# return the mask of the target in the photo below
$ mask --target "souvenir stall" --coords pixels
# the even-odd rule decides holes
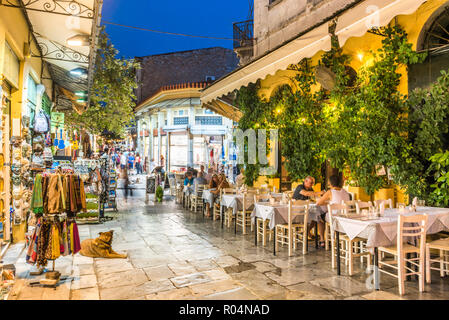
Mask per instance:
[[[79,252],[81,248],[77,224],[75,219],[77,214],[81,212],[86,212],[86,195],[84,191],[84,181],[75,172],[66,165],[61,165],[55,170],[46,170],[42,173],[37,174],[34,181],[31,204],[31,209],[35,216],[36,222],[33,232],[29,240],[26,255],[26,262],[37,267],[39,271],[31,274],[33,275],[42,274],[49,261],[53,262],[52,271],[46,273],[46,278],[35,282],[30,282],[30,285],[55,285],[59,282],[61,274],[55,270],[55,260],[62,256],[73,255]]]
[[[9,219],[5,219],[9,216],[6,211],[10,209],[10,167],[7,165],[10,161],[10,146],[9,142],[10,138],[10,121],[11,99],[11,88],[5,81],[0,88],[1,105],[0,108],[1,123],[0,132],[1,130],[0,139],[0,248],[5,240],[9,240],[11,237],[11,228]]]
[[[100,171],[101,166],[99,160],[81,159],[74,161],[75,171],[84,182],[86,198],[86,212],[78,214],[76,218],[78,223],[98,223],[100,218],[99,211],[100,195],[103,189],[102,185],[102,181]]]

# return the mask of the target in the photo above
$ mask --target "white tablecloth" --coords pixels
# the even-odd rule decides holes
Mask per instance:
[[[350,239],[359,238],[367,239],[367,247],[375,247],[396,245],[397,238],[397,225],[399,209],[386,209],[383,217],[371,219],[360,217],[360,218],[337,216],[333,216],[333,224],[335,230],[346,234]],[[449,231],[449,209],[442,208],[422,207],[418,207],[416,212],[403,213],[407,216],[421,214],[428,214],[427,234],[432,234],[444,231]],[[326,217],[327,221],[329,221],[329,217]]]
[[[242,210],[243,208],[243,195],[240,195],[233,194],[229,195],[223,195],[222,198],[221,205],[227,208],[232,208],[233,210],[233,214],[235,215],[238,210]],[[252,196],[247,196],[246,200],[247,200],[246,206],[245,210],[253,210],[254,206],[254,197]]]
[[[216,196],[212,193],[210,192],[216,189],[214,188],[211,189],[203,190],[202,196],[203,200],[204,200],[209,203],[209,204],[211,208],[213,207],[213,203]]]
[[[276,204],[272,205],[268,203],[255,203],[253,212],[251,216],[254,223],[256,218],[262,218],[265,222],[265,220],[269,220],[269,228],[273,230],[276,224],[284,224],[288,223],[288,205]],[[309,221],[317,221],[319,214],[314,210],[309,210]],[[303,216],[296,216],[293,220],[294,223],[303,223]],[[316,205],[312,204],[310,205],[314,207]]]

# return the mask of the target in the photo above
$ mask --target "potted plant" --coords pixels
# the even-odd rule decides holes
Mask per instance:
[[[161,185],[159,185],[156,189],[155,198],[156,196],[156,201],[162,203],[164,192],[164,191]]]

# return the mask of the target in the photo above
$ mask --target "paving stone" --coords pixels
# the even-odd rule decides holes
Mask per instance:
[[[223,256],[219,257],[214,260],[219,266],[223,268],[239,264],[241,261],[232,256]]]
[[[145,298],[148,300],[192,300],[197,298],[193,295],[191,288],[187,287],[183,287],[185,288],[176,289],[160,292],[154,293],[146,296]]]
[[[395,295],[391,293],[384,291],[373,291],[373,292],[360,296],[364,299],[369,300],[405,300],[398,295]]]
[[[127,271],[134,270],[134,269],[133,265],[129,262],[125,260],[116,260],[117,262],[115,263],[103,265],[98,265],[96,266],[96,270],[97,274],[100,274],[104,275],[114,273]]]
[[[246,288],[259,297],[263,299],[267,298],[271,296],[285,292],[285,288],[281,286],[263,274],[257,271],[251,270],[250,271],[246,271],[232,275],[233,279],[244,285]]]
[[[94,273],[93,275],[81,275],[79,278],[79,281],[77,281],[78,279],[74,279],[74,281],[73,285],[75,289],[82,289],[96,287],[97,285],[97,277]]]
[[[167,279],[175,277],[175,274],[166,266],[159,266],[155,267],[151,267],[145,268],[143,269],[149,279],[152,281]]]
[[[195,274],[183,275],[185,276],[175,277],[170,279],[173,284],[178,288],[184,287],[206,282],[210,282],[212,278],[208,277],[205,273],[193,273]]]
[[[206,283],[189,286],[194,295],[199,296],[203,296],[210,295],[215,293],[228,291],[234,289],[242,287],[242,286],[235,281],[233,280],[222,280],[218,281],[214,281]]]
[[[360,294],[365,292],[367,293],[371,291],[366,285],[365,283],[361,283],[349,277],[345,276],[332,276],[334,277],[322,278],[318,278],[309,282],[312,284],[326,289],[334,292],[334,293],[345,297]]]
[[[144,283],[148,281],[148,278],[143,270],[137,269],[115,273],[107,274],[98,274],[98,283],[101,289],[108,288],[115,288],[123,286],[132,285],[139,285]]]
[[[193,260],[189,261],[191,265],[193,265],[197,271],[201,271],[199,272],[215,269],[218,267],[216,263],[213,260],[207,259],[203,260]]]
[[[173,272],[176,275],[180,276],[189,274],[196,273],[196,270],[194,266],[189,263],[175,263],[177,264],[172,263],[170,264],[168,264],[168,266]]]
[[[236,288],[238,289],[233,289],[228,291],[211,294],[204,297],[205,300],[231,300],[235,301],[246,300],[258,300],[258,297],[245,288]]]
[[[270,263],[261,261],[257,262],[254,262],[252,263],[256,268],[257,271],[263,273],[265,272],[277,270],[278,268]]]

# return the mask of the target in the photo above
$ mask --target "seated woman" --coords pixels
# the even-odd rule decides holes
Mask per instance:
[[[207,212],[206,216],[209,217],[210,217],[210,209],[214,202],[217,194],[214,190],[218,189],[220,182],[219,177],[215,174],[213,174],[210,181],[209,185],[209,189],[214,189],[210,192],[210,196],[208,200],[207,198],[206,206]]]
[[[317,205],[316,209],[319,210],[320,215],[318,218],[318,227],[320,238],[320,246],[323,247],[325,246],[324,232],[325,228],[325,219],[327,211],[327,204],[340,204],[344,201],[350,201],[350,194],[345,190],[341,186],[341,182],[339,176],[334,175],[329,178],[331,189],[326,192],[317,202],[316,205]]]

